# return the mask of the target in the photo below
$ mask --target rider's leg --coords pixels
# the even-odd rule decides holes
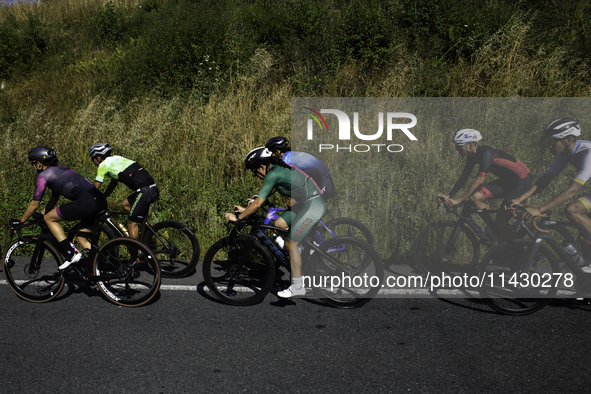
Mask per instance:
[[[274,224],[275,226],[280,228],[286,231],[289,229],[289,226],[284,219],[280,216],[275,220]]]
[[[301,278],[302,274],[301,275],[302,269],[302,262],[300,253],[298,247],[299,243],[292,240],[287,239],[286,243],[286,247],[289,252],[290,260],[291,274],[292,278]]]
[[[134,239],[139,239],[139,235],[138,224],[139,223],[129,220],[127,224],[127,228],[129,232],[129,236]],[[127,199],[123,201],[122,205],[125,210],[129,213],[130,213],[132,205],[131,204],[128,199]]]
[[[574,201],[569,202],[565,209],[565,213],[569,221],[572,222],[579,231],[583,239],[580,246],[581,246],[582,255],[587,259],[588,259],[591,253],[591,243],[587,241],[591,241],[591,218],[587,217],[591,209],[591,202],[589,199],[590,196],[586,196]]]
[[[59,206],[45,215],[44,219],[50,231],[55,238],[61,248],[66,260],[64,264],[60,265],[59,269],[65,269],[71,264],[80,261],[81,255],[78,251],[66,238],[65,232],[59,222],[64,220],[58,213]]]
[[[481,191],[474,192],[470,198],[473,205],[476,209],[482,210],[486,210],[487,208],[485,201],[489,199],[485,192],[484,195]],[[481,216],[486,225],[497,232],[497,228],[491,216],[487,213],[483,213]]]

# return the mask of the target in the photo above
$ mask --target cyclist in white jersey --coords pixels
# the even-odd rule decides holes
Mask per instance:
[[[577,174],[569,186],[553,198],[537,207],[528,207],[524,217],[530,219],[539,215],[566,202],[576,196],[584,185],[591,177],[591,141],[579,140],[575,139],[581,135],[581,129],[577,120],[566,118],[562,118],[554,121],[547,126],[544,132],[550,151],[555,157],[554,163],[542,177],[525,193],[513,201],[513,205],[519,204],[527,198],[544,190],[555,177],[570,163],[577,170]],[[586,195],[568,203],[565,209],[565,213],[569,221],[580,231],[583,256],[588,258],[591,251],[591,218],[587,215],[591,214],[591,195]],[[591,273],[591,266],[585,266],[582,271]]]

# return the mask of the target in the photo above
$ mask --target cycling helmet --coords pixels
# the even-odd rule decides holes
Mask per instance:
[[[467,144],[471,142],[475,142],[480,141],[482,137],[479,131],[472,129],[462,129],[455,133],[451,141],[457,146],[461,146]]]
[[[288,141],[286,137],[279,136],[281,137],[274,137],[272,138],[266,143],[265,147],[271,151],[274,152],[278,150],[283,153],[289,150],[287,147],[288,145]]]
[[[272,157],[272,152],[268,149],[264,147],[259,147],[254,149],[248,153],[245,159],[245,167],[250,170],[254,172],[262,165],[266,165],[271,163]]]
[[[112,152],[112,148],[110,144],[108,143],[97,143],[90,148],[89,152],[89,156],[93,159],[98,156],[103,156],[108,155]]]
[[[555,139],[560,139],[564,138],[568,136],[572,136],[577,137],[581,135],[581,129],[578,121],[573,119],[567,118],[561,118],[552,122],[545,128],[544,133],[544,138]]]
[[[31,149],[28,155],[28,158],[31,163],[40,162],[46,165],[57,165],[58,160],[57,155],[54,149],[43,146],[39,146]]]

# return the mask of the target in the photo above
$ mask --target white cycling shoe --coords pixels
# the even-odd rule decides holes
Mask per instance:
[[[78,253],[74,254],[71,259],[65,262],[57,268],[60,270],[63,270],[67,268],[71,265],[81,260],[82,255],[79,251]]]
[[[299,289],[294,288],[293,284],[290,287],[277,293],[278,297],[283,298],[290,298],[296,296],[302,296],[306,294],[306,290],[303,286]]]

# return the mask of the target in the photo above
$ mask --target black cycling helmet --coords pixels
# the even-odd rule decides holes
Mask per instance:
[[[254,172],[262,165],[266,165],[271,163],[272,159],[272,152],[265,147],[259,147],[254,149],[248,153],[245,159],[245,167],[250,170]]]
[[[28,155],[28,158],[31,163],[40,162],[43,164],[51,166],[53,165],[57,165],[58,161],[57,155],[54,149],[47,147],[43,146],[39,146],[31,149]]]
[[[289,150],[288,145],[288,141],[286,137],[280,136],[278,137],[274,137],[268,140],[265,146],[268,149],[272,152],[274,152],[278,150],[282,153],[284,153],[288,151]]]
[[[572,136],[577,137],[581,135],[581,129],[578,121],[570,118],[561,118],[552,122],[545,128],[544,133],[544,138],[555,139],[560,139],[564,138],[568,136]]]
[[[112,146],[108,143],[97,143],[90,148],[89,152],[89,156],[93,159],[98,156],[102,157],[110,155],[112,151]]]

